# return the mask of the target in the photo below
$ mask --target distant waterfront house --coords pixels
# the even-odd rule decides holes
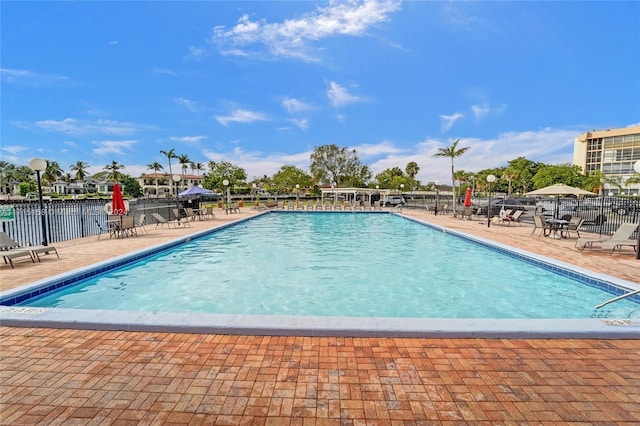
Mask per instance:
[[[139,177],[138,181],[142,189],[143,195],[148,198],[168,198],[175,197],[177,193],[187,189],[193,186],[202,184],[205,177],[191,174],[175,174],[172,176],[179,176],[180,180],[176,183],[168,173],[152,173],[150,174],[144,174]]]
[[[51,190],[56,193],[62,195],[80,195],[100,193],[105,194],[111,194],[114,186],[115,182],[111,181],[99,181],[91,177],[87,177],[84,181],[68,182],[59,180],[53,183]]]
[[[618,176],[625,180],[631,177],[634,173],[633,165],[640,160],[640,126],[631,126],[633,127],[589,131],[579,135],[574,141],[573,164],[581,167],[583,171],[587,175],[593,171],[600,171],[607,176]],[[640,184],[630,184],[622,191],[640,192]],[[619,188],[605,184],[605,192],[619,193]]]

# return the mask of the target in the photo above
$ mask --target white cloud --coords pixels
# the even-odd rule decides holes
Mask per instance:
[[[485,118],[491,111],[491,109],[486,103],[482,105],[473,105],[471,108],[473,114],[475,119],[479,121]]]
[[[224,126],[227,126],[231,122],[245,123],[249,123],[257,121],[267,121],[267,116],[262,113],[248,110],[240,109],[235,109],[230,115],[224,116],[215,116],[215,118],[218,122]]]
[[[452,115],[441,115],[440,117],[442,122],[441,127],[441,132],[444,133],[451,129],[455,123],[455,122],[464,117],[464,114],[460,113],[455,113]]]
[[[180,142],[190,144],[196,144],[203,140],[205,140],[207,137],[203,135],[199,135],[201,136],[189,136],[177,137],[173,136],[168,139],[176,142]]]
[[[267,153],[254,151],[250,152],[246,152],[241,148],[237,147],[229,152],[217,152],[206,150],[202,152],[208,161],[228,161],[243,168],[247,173],[249,180],[266,175],[270,176],[276,173],[284,164],[293,165],[308,172],[311,152],[303,152],[291,154],[275,153]]]
[[[308,126],[308,119],[290,119],[289,121],[295,125],[302,130],[306,130]]]
[[[99,147],[92,150],[94,153],[100,156],[104,156],[108,154],[123,155],[127,151],[131,150],[133,146],[138,142],[134,140],[125,140],[123,141],[94,141],[93,144]]]
[[[290,114],[302,111],[310,110],[312,107],[308,104],[294,98],[284,97],[281,102],[283,106]]]
[[[68,77],[64,76],[49,74],[43,74],[27,70],[23,70],[4,68],[0,68],[1,79],[7,83],[18,83],[33,86],[38,86],[53,85],[63,83],[67,83],[70,81]]]
[[[122,122],[111,120],[98,120],[94,122],[84,122],[71,118],[67,118],[63,120],[44,120],[35,122],[34,126],[44,131],[60,133],[69,135],[106,134],[122,136],[136,133],[143,130],[150,130],[155,129],[155,127],[142,124],[127,122]],[[21,126],[29,127],[28,123],[21,123]]]
[[[205,108],[201,106],[198,102],[182,97],[175,99],[176,104],[186,107],[188,109],[193,112],[200,112],[204,110]]]
[[[2,145],[2,147],[0,147],[0,150],[5,153],[8,153],[14,155],[20,154],[20,153],[29,149],[31,149],[24,146],[14,145]]]
[[[288,19],[281,23],[270,23],[265,20],[252,21],[248,15],[243,15],[235,26],[228,29],[223,26],[215,26],[210,42],[218,47],[221,54],[245,55],[252,54],[294,58],[309,61],[315,61],[314,55],[310,51],[309,45],[325,38],[339,35],[354,36],[362,36],[373,26],[388,19],[388,15],[400,8],[399,2],[386,0],[366,0],[362,2],[351,1],[343,2],[331,2],[325,7],[319,7],[312,12],[295,19]]]
[[[365,99],[356,95],[350,94],[347,89],[335,82],[331,81],[328,88],[326,93],[332,105],[336,108],[338,108],[352,103],[365,102]]]

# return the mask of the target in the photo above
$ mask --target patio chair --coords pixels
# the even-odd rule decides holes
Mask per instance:
[[[634,223],[622,223],[611,237],[588,238],[579,238],[574,245],[582,250],[586,248],[593,248],[593,244],[601,244],[603,249],[611,249],[613,251],[617,248],[622,246],[631,245],[632,243],[629,239],[638,226]],[[635,247],[635,243],[633,243],[634,247]]]
[[[540,233],[537,237],[544,236],[548,236],[553,231],[553,227],[545,221],[543,216],[536,215],[533,217],[534,221],[534,227],[530,235],[534,235],[537,229],[540,229]]]
[[[147,231],[145,225],[146,214],[141,214],[138,220],[135,224],[136,230],[139,229],[141,229],[146,235]]]
[[[561,231],[565,236],[565,238],[569,238],[570,232],[575,231],[579,239],[580,237],[579,229],[585,219],[578,217],[573,217],[569,220],[569,224]]]

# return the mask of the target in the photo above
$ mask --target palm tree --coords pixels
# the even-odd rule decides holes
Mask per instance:
[[[119,165],[117,161],[112,161],[112,163],[104,167],[104,170],[107,170],[109,173],[107,178],[117,183],[119,182],[121,174],[119,171],[120,170],[125,168],[125,166],[120,164]]]
[[[192,171],[192,174],[195,170],[196,171],[198,172],[198,176],[200,175],[200,171],[202,171],[204,170],[204,166],[202,163],[198,162],[199,163],[193,162],[191,162],[190,167]]]
[[[168,151],[160,150],[161,154],[166,156],[168,160],[169,168],[169,175],[170,193],[173,194],[173,179],[171,163],[171,159],[176,158],[175,149],[173,148]]]
[[[413,190],[413,184],[415,181],[415,177],[418,173],[420,169],[416,162],[412,162],[414,161],[408,163],[405,169],[406,174],[407,174],[411,181],[411,186],[410,190]]]
[[[191,160],[189,159],[187,154],[182,154],[178,156],[177,155],[178,161],[178,162],[181,166],[182,170],[182,174],[184,175],[190,164]]]
[[[160,170],[163,170],[163,166],[158,162],[157,161],[147,165],[147,169],[153,171],[157,174]],[[158,198],[158,178],[156,175],[155,179],[156,199]]]
[[[60,168],[59,164],[55,161],[46,160],[47,165],[42,177],[45,180],[49,183],[49,186],[64,175],[64,171]]]
[[[457,148],[457,146],[461,139],[457,139],[450,147],[444,148],[438,148],[438,152],[435,154],[433,154],[433,157],[447,157],[451,158],[451,172],[453,195],[453,206],[454,216],[457,214],[456,209],[455,181],[454,159],[461,156],[469,150],[469,147]]]
[[[75,164],[70,166],[70,170],[75,171],[74,179],[77,181],[83,181],[86,177],[87,169],[89,165],[83,161],[77,161]]]

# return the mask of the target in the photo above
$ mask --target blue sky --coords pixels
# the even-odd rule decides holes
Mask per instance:
[[[138,177],[154,160],[169,168],[160,151],[173,148],[196,162],[229,161],[246,169],[249,178],[276,173],[284,163],[308,170],[310,154],[316,146],[330,144],[357,149],[361,160],[377,172],[414,161],[420,166],[420,181],[449,181],[450,162],[431,155],[458,138],[471,149],[456,161],[456,168],[472,171],[504,165],[518,156],[553,164],[572,161],[573,138],[587,130],[632,126],[640,123],[640,2],[402,2],[382,1],[356,2],[264,1],[132,2],[1,2],[1,160],[23,165],[36,156],[57,161],[66,172],[78,159],[89,163],[93,174],[114,160],[126,166],[124,172]]]

